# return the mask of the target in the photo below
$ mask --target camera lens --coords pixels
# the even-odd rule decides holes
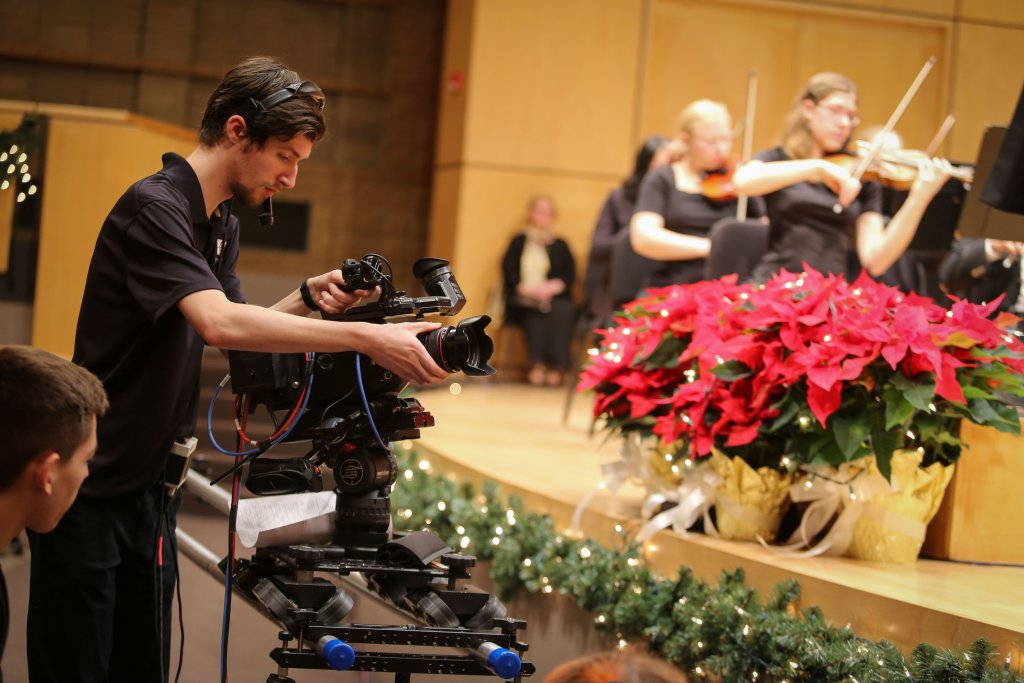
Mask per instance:
[[[495,369],[487,364],[494,350],[493,342],[483,329],[491,322],[489,316],[483,315],[460,321],[456,327],[444,327],[418,335],[432,359],[442,368],[451,373],[461,371],[468,375],[477,376],[495,374]]]

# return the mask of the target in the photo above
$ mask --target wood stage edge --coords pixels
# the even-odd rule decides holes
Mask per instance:
[[[802,588],[801,607],[819,606],[830,623],[850,626],[857,635],[873,640],[889,639],[906,654],[922,641],[938,647],[965,647],[982,635],[994,642],[1002,659],[1010,655],[1012,668],[1024,669],[1024,567],[984,565],[921,559],[911,564],[888,564],[824,557],[805,559],[783,557],[756,544],[725,541],[697,533],[665,531],[654,537],[648,559],[656,573],[672,578],[681,564],[691,565],[696,577],[715,583],[723,571],[744,568],[748,583],[766,596],[777,582],[794,576]],[[458,480],[498,482],[502,496],[519,495],[529,510],[550,515],[560,530],[568,529],[578,501],[601,482],[600,464],[618,459],[617,444],[598,432],[589,437],[591,397],[575,396],[565,425],[562,420],[566,391],[460,377],[461,383],[418,392],[417,397],[437,422],[414,443],[433,468]],[[615,494],[602,490],[594,496],[580,524],[583,533],[608,547],[614,543],[616,523],[635,528],[644,496],[641,487],[628,483]]]

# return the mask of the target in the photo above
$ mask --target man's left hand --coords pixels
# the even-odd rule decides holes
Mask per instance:
[[[349,292],[344,291],[339,287],[345,283],[340,269],[336,269],[321,275],[309,278],[307,284],[312,298],[322,311],[329,314],[339,314],[349,308],[357,305],[365,298],[379,294],[380,288],[356,290]]]

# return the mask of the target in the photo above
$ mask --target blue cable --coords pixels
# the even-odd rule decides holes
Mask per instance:
[[[357,383],[360,393],[364,410],[374,435],[379,445],[386,451],[390,452],[390,447],[384,443],[377,429],[370,410],[362,377],[360,360],[363,354],[355,353],[355,364]]]
[[[236,451],[229,451],[220,446],[213,433],[213,410],[215,402],[230,376],[228,374],[215,389],[210,401],[207,414],[208,436],[213,447],[222,454],[233,456],[245,456],[257,454],[261,452],[260,448],[240,452]],[[312,366],[306,381],[307,390],[300,409],[300,414],[305,412],[312,392],[313,376]],[[295,419],[289,428],[276,439],[271,441],[266,450],[282,442],[297,426],[298,419]]]

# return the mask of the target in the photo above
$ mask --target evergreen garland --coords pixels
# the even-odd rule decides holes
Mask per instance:
[[[431,472],[427,461],[408,451],[399,455],[401,476],[391,496],[397,527],[408,530],[431,529],[454,548],[491,563],[491,575],[504,599],[521,587],[534,592],[570,595],[582,608],[596,613],[595,626],[616,636],[621,642],[644,641],[649,649],[700,680],[710,676],[728,683],[743,681],[804,682],[838,681],[864,683],[903,681],[910,683],[1024,683],[1024,677],[999,659],[992,643],[981,637],[965,650],[942,650],[920,643],[907,660],[890,641],[872,642],[857,636],[849,629],[829,626],[819,608],[795,609],[801,588],[794,578],[779,583],[765,602],[746,584],[743,569],[723,573],[715,587],[694,577],[690,567],[680,567],[674,580],[655,576],[644,564],[640,546],[621,532],[610,549],[590,539],[573,539],[558,533],[549,517],[526,511],[519,497],[500,498],[497,485],[487,481],[479,492],[469,483],[459,484]]]

